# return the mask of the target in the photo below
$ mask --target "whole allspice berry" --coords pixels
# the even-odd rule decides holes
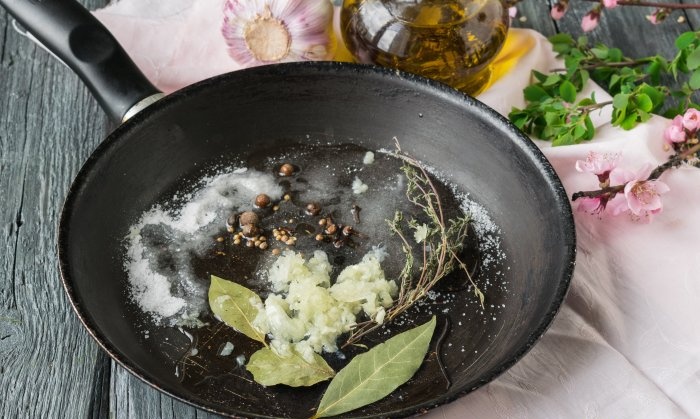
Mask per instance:
[[[241,226],[252,225],[256,224],[260,221],[258,216],[255,212],[251,211],[245,211],[240,215],[239,220]]]
[[[319,214],[321,210],[321,206],[317,203],[315,202],[311,202],[313,203],[308,203],[306,206],[306,213],[309,215],[315,216]]]
[[[260,233],[260,229],[254,224],[246,224],[241,227],[241,231],[245,237],[251,238],[256,236]]]
[[[259,208],[265,208],[270,205],[271,201],[270,197],[266,194],[258,194],[255,198],[255,205]]]
[[[335,234],[337,230],[337,226],[334,224],[328,224],[325,230],[326,233],[331,235]]]
[[[295,169],[293,165],[288,163],[285,163],[280,166],[279,171],[279,175],[282,176],[286,177],[294,175]]]

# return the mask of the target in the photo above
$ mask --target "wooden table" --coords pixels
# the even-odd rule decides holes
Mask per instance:
[[[70,308],[59,279],[55,239],[59,213],[69,185],[82,164],[108,131],[107,119],[75,75],[13,29],[12,20],[4,11],[0,11],[0,237],[3,243],[0,249],[0,418],[202,418],[214,416],[163,395],[129,374],[109,358],[88,335]],[[681,33],[698,27],[700,12],[676,12],[663,24],[655,26],[646,22],[645,17],[652,9],[639,7],[626,7],[606,12],[600,26],[590,37],[621,48],[628,56],[636,57],[658,53],[670,58],[675,52],[674,39]],[[560,31],[581,35],[580,20],[592,4],[581,0],[572,0],[572,9],[563,20],[556,22],[549,17],[549,0],[525,0],[519,6],[520,13],[514,26],[534,28],[548,36]],[[103,7],[107,0],[81,0],[89,8]],[[680,15],[685,19],[682,23],[676,21]]]

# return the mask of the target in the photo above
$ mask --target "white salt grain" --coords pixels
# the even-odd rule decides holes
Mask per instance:
[[[353,192],[353,194],[358,195],[362,194],[368,190],[368,185],[367,185],[360,180],[359,177],[355,177],[355,178],[352,183],[351,187]]]
[[[239,367],[244,365],[246,361],[246,359],[245,355],[238,355],[235,360],[236,360],[236,362]]]
[[[204,255],[212,245],[211,238],[231,211],[251,210],[256,194],[265,193],[274,201],[282,197],[282,189],[271,174],[245,169],[235,169],[204,179],[197,190],[189,194],[178,194],[178,203],[174,198],[168,205],[180,209],[166,210],[157,205],[145,213],[131,229],[126,239],[126,255],[124,265],[129,278],[131,297],[141,309],[152,317],[156,324],[167,318],[171,324],[202,325],[196,319],[206,304],[206,288],[195,279],[190,262],[190,254]],[[172,266],[159,266],[157,261],[165,257]],[[156,243],[150,244],[146,236]]]
[[[229,356],[232,352],[234,349],[234,345],[230,342],[226,342],[226,343],[222,349],[221,350],[220,355],[223,356]]]

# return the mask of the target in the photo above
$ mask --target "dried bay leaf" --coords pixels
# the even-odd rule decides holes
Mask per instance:
[[[259,311],[258,307],[262,307],[262,301],[257,294],[245,287],[234,282],[225,280],[216,276],[212,275],[211,282],[208,295],[210,307],[216,316],[229,326],[251,338],[262,343],[267,346],[265,342],[265,333],[254,326],[253,321],[257,316]]]
[[[269,348],[262,348],[252,355],[246,367],[247,370],[252,373],[256,382],[265,386],[270,386],[279,384],[283,384],[294,387],[309,386],[329,379],[335,375],[335,372],[319,354],[313,353],[313,362],[308,362],[301,356],[295,352],[290,357],[281,357]]]
[[[421,365],[429,348],[430,343],[436,324],[436,320],[434,316],[429,322],[395,336],[376,346],[367,352],[357,356],[335,376],[323,396],[314,418],[332,416],[347,412],[372,403],[385,397],[411,378]]]

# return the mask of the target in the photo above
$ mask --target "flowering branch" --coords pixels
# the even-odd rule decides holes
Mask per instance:
[[[674,3],[652,2],[645,1],[623,0],[617,0],[616,3],[617,6],[637,6],[652,7],[670,9],[700,9],[700,4],[688,4]],[[601,0],[585,0],[583,1],[599,3]]]
[[[621,6],[631,6],[652,7],[656,9],[651,14],[646,16],[647,20],[654,24],[660,23],[667,18],[673,10],[694,9],[700,9],[700,4],[693,4],[673,3],[649,1],[625,0],[582,0],[595,4],[582,19],[581,23],[581,27],[584,32],[588,32],[593,30],[597,27],[604,10],[611,9]],[[569,0],[558,0],[551,8],[550,13],[551,17],[556,20],[563,18],[569,7]]]
[[[653,215],[660,213],[662,209],[660,196],[670,190],[666,184],[658,180],[665,171],[687,164],[692,164],[697,167],[700,150],[700,141],[697,136],[700,129],[700,111],[691,108],[682,116],[677,116],[663,133],[665,150],[674,149],[673,153],[666,162],[651,170],[649,164],[635,173],[616,167],[620,158],[620,154],[602,154],[590,152],[586,160],[576,161],[577,171],[591,173],[597,176],[600,188],[596,190],[575,192],[572,196],[572,201],[579,201],[578,209],[585,212],[600,214],[607,210],[615,215],[628,211],[634,218],[650,222]]]

